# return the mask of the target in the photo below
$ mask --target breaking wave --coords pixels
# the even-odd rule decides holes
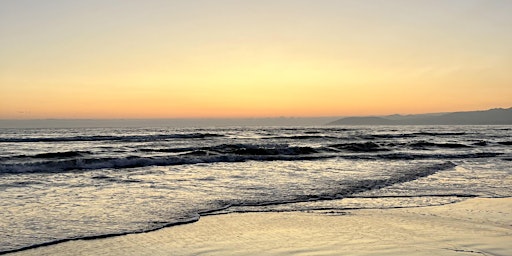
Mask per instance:
[[[0,173],[53,173],[74,170],[114,169],[150,166],[161,166],[191,164],[204,163],[229,162],[242,162],[252,160],[263,161],[286,160],[284,161],[303,160],[321,159],[333,156],[320,155],[316,149],[308,147],[289,147],[285,145],[263,146],[239,144],[227,144],[211,147],[191,149],[175,149],[170,151],[182,153],[176,155],[156,156],[131,156],[119,158],[110,157],[94,158],[83,157],[83,152],[61,152],[40,154],[32,157],[39,158],[46,158],[46,160],[34,162],[14,163],[6,163],[0,164]],[[59,158],[57,161],[51,158]]]
[[[317,147],[301,146],[292,146],[285,144],[223,144],[212,146],[199,147],[157,148],[144,148],[134,151],[129,155],[114,157],[110,155],[94,154],[88,151],[70,151],[42,153],[28,156],[24,155],[11,157],[3,157],[0,166],[0,174],[17,173],[56,173],[66,171],[105,169],[115,169],[154,166],[166,166],[205,163],[257,161],[284,161],[313,160],[337,157],[346,159],[375,160],[396,160],[449,159],[479,158],[496,157],[503,153],[491,152],[437,152],[433,151],[419,152],[392,152],[393,148],[399,145],[368,142],[360,143],[343,143]],[[462,144],[443,144],[420,141],[408,145],[415,148],[421,147],[425,149],[429,147],[461,148],[470,147]],[[146,152],[153,152],[159,155],[147,155]]]

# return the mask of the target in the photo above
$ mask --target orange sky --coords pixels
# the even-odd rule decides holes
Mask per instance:
[[[0,3],[0,119],[49,118],[132,118],[333,116],[437,112],[512,107],[512,2],[487,0],[475,1],[408,1],[404,0],[388,1],[369,0],[355,1],[309,1],[301,0],[265,1],[120,1],[23,1],[7,0]]]

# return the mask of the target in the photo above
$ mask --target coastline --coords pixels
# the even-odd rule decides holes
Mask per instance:
[[[345,255],[512,255],[512,198],[473,198],[457,203],[444,205],[413,208],[299,212],[264,213],[240,213],[206,216],[193,223],[166,228],[148,233],[134,234],[91,240],[77,240],[6,254],[19,256],[34,255],[218,255],[337,255],[341,253]]]

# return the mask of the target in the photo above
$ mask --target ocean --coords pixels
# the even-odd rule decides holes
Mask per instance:
[[[473,197],[512,197],[512,126],[310,126],[303,127],[137,128],[0,129],[0,236],[0,254],[77,239],[92,239],[124,234],[145,232],[196,221],[202,216],[238,212],[322,211],[334,214],[348,210],[379,208],[418,207],[454,203]]]

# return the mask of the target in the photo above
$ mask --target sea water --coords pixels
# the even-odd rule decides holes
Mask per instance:
[[[512,126],[407,126],[345,127],[329,126],[325,127],[239,127],[217,128],[107,128],[41,129],[0,129],[0,254],[62,241],[150,231],[164,227],[196,221],[200,216],[236,212],[265,211],[320,211],[335,212],[352,209],[413,207],[454,203],[469,197],[512,197]]]

